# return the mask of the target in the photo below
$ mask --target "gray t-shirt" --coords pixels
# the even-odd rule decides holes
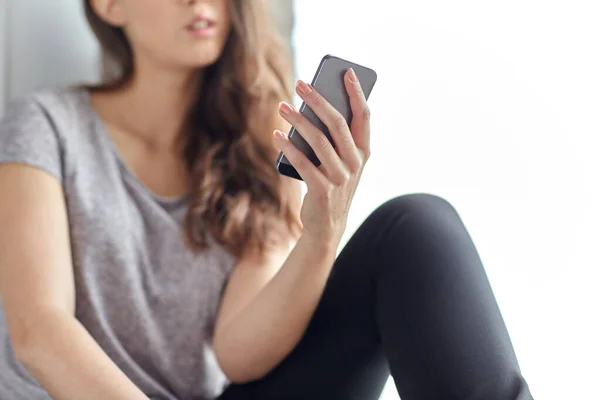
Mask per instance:
[[[186,198],[166,199],[152,193],[125,165],[101,120],[91,105],[88,91],[81,89],[41,89],[12,103],[0,124],[0,163],[17,162],[32,165],[49,173],[62,183],[68,211],[76,291],[76,317],[110,357],[138,387],[152,399],[215,399],[228,383],[214,356],[212,349],[212,332],[223,289],[235,263],[233,255],[209,237],[211,248],[196,256],[185,246],[181,227],[187,204]],[[50,400],[49,396],[15,359],[10,343],[4,312],[0,303],[0,399],[23,400]]]

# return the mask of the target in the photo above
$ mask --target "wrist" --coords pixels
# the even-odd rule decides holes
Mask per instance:
[[[335,253],[339,245],[340,241],[337,237],[328,235],[317,235],[306,232],[303,232],[298,241],[306,244],[307,248],[320,253],[327,252]]]

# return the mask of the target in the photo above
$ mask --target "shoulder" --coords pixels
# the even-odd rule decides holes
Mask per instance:
[[[91,116],[85,106],[84,89],[61,87],[39,89],[11,100],[4,115],[0,120],[0,163],[13,162],[29,164],[49,172],[61,181],[64,177],[66,165],[72,165],[67,159],[80,152],[83,147],[80,133],[90,127],[89,121]]]
[[[62,127],[80,116],[83,110],[81,106],[87,95],[86,89],[78,87],[44,87],[17,97],[10,101],[7,106],[5,114],[2,119],[4,124],[22,124],[29,125],[33,122],[43,122],[51,125],[55,128]]]

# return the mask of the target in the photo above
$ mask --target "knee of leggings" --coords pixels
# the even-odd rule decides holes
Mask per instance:
[[[400,216],[409,214],[426,215],[436,214],[434,213],[439,212],[458,214],[457,213],[453,205],[443,198],[435,195],[423,193],[418,193],[399,196],[393,198],[380,205],[374,213],[382,213],[390,217]]]
[[[377,257],[386,257],[387,251],[391,250],[394,254],[399,254],[398,249],[404,249],[412,253],[414,244],[421,241],[425,243],[434,239],[441,240],[464,230],[464,226],[457,212],[451,203],[441,197],[429,194],[420,193],[399,196],[392,198],[381,205],[373,212],[372,224],[378,224],[377,229],[381,232],[379,239],[375,244],[375,253]],[[388,267],[402,265],[402,263],[379,263],[373,271],[377,274]]]

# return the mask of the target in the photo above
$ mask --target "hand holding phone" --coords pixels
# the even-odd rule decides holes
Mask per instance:
[[[276,144],[282,151],[277,164],[278,170],[282,173],[295,178],[304,180],[309,187],[301,211],[301,217],[304,229],[303,234],[317,239],[315,243],[327,242],[338,245],[346,226],[346,218],[364,166],[370,156],[370,111],[367,105],[367,96],[354,67],[341,71],[340,79],[345,92],[343,96],[332,90],[328,99],[314,86],[301,81],[296,84],[296,91],[303,101],[302,111],[298,111],[289,104],[282,102],[279,109],[281,116],[293,126],[289,136],[277,129],[274,133]],[[347,104],[347,109],[340,111],[328,100],[332,99],[341,104]],[[294,142],[294,136],[300,137],[305,145],[297,146]],[[321,64],[323,72],[329,55]],[[373,75],[372,83],[374,84],[377,75]],[[319,81],[319,71],[314,81]],[[338,95],[332,98],[331,93]]]
[[[365,99],[368,99],[377,79],[377,74],[373,70],[352,62],[327,54],[321,61],[313,78],[311,85],[328,103],[343,116],[349,126],[353,115],[349,97],[344,82],[344,74],[351,68],[355,71],[361,86]],[[293,126],[288,135],[292,143],[318,167],[321,163],[316,154],[300,132]],[[324,133],[334,147],[336,146],[326,125],[305,101],[300,108],[300,112],[311,124]],[[303,179],[282,151],[277,159],[276,166],[281,174],[301,180]]]

